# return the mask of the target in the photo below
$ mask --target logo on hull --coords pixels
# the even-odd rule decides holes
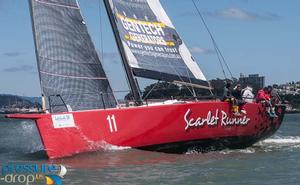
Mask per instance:
[[[58,129],[59,128],[67,128],[76,127],[75,124],[75,122],[72,114],[61,114],[59,115],[52,115],[52,120],[54,128]]]
[[[228,116],[226,112],[222,111],[223,110],[219,111],[218,108],[214,113],[211,111],[208,112],[206,117],[200,117],[194,118],[191,116],[192,112],[191,109],[188,109],[184,116],[184,120],[186,124],[185,130],[189,130],[191,128],[203,127],[206,125],[210,127],[214,127],[220,124],[222,126],[235,126],[233,125],[241,126],[248,125],[251,120],[251,119],[246,116],[246,115],[242,117],[232,117]]]

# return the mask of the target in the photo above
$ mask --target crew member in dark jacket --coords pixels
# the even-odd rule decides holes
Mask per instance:
[[[229,102],[232,106],[232,112],[237,115],[239,114],[239,110],[236,99],[235,98],[232,93],[232,84],[231,82],[227,82],[224,88],[224,92],[223,96],[222,101],[227,102]]]
[[[242,89],[240,84],[237,84],[232,93],[232,94],[236,101],[236,103],[238,107],[240,113],[246,114],[246,112],[244,108],[244,106],[246,103],[243,99],[242,93]]]
[[[232,91],[232,83],[230,82],[226,82],[226,84],[224,88],[224,91],[222,101],[231,102],[232,102],[234,97],[233,98]]]

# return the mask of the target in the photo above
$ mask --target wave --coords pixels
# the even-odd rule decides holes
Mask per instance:
[[[221,154],[228,154],[237,153],[248,154],[252,154],[256,152],[256,151],[255,149],[250,147],[251,148],[241,149],[231,150],[229,149],[220,151]]]
[[[236,153],[247,154],[251,154],[259,152],[265,152],[284,151],[292,151],[298,149],[300,149],[300,136],[274,136],[274,137],[266,139],[257,143],[250,147],[245,149],[240,149],[232,150],[228,149],[220,151],[219,153],[224,154],[232,154]]]
[[[264,140],[257,143],[252,146],[245,149],[225,149],[220,151],[210,152],[213,153],[217,153],[225,155],[232,154],[253,154],[259,152],[268,152],[281,151],[279,150],[286,151],[292,151],[298,149],[300,149],[300,136],[272,136],[274,137],[270,138]],[[191,150],[186,153],[187,154],[199,154],[203,153],[203,151],[192,148]]]
[[[130,149],[132,147],[123,147],[110,144],[104,141],[101,141],[95,142],[87,139],[87,137],[85,137],[83,138],[87,140],[87,141],[89,145],[90,150],[97,151],[102,151],[100,150],[109,151],[117,151]]]
[[[275,136],[277,137],[267,139],[263,141],[260,142],[260,144],[281,144],[285,145],[285,144],[289,145],[296,144],[300,144],[300,136],[283,136],[285,137],[279,136]]]
[[[292,151],[300,148],[300,136],[275,136],[271,138],[269,138],[258,143],[253,146],[259,150],[263,150],[265,152],[280,151]]]
[[[105,151],[114,151],[127,150],[132,148],[130,147],[123,147],[109,144],[105,142],[102,142],[102,146]]]

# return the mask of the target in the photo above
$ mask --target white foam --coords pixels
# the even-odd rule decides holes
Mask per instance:
[[[252,154],[256,152],[257,151],[253,148],[245,148],[247,149],[243,149],[231,150],[229,149],[220,151],[221,154],[226,154],[224,155],[235,153],[251,154]]]
[[[130,147],[124,147],[112,145],[109,146],[105,148],[105,150],[118,151],[123,150],[127,150],[132,148]]]
[[[254,145],[257,147],[263,149],[264,152],[271,152],[275,150],[292,150],[299,149],[300,147],[300,136],[275,136],[277,137],[269,138]]]
[[[238,152],[248,154],[252,154],[256,152],[257,151],[253,148],[246,148],[248,149],[244,149],[238,150]]]
[[[270,138],[263,141],[261,141],[261,143],[268,144],[300,144],[300,137],[298,136],[287,136],[283,137],[280,137]]]
[[[98,150],[113,151],[118,151],[123,150],[130,149],[130,147],[126,147],[116,146],[108,143],[102,140],[103,141],[96,141],[96,142],[91,140],[84,134],[83,133],[80,128],[81,127],[77,127],[78,131],[79,129],[80,137],[83,139],[88,143],[89,147],[92,150],[96,150],[94,151]]]
[[[113,151],[117,151],[131,149],[131,147],[123,147],[109,144],[103,141],[102,143],[102,147],[104,150]]]
[[[97,150],[112,151],[117,151],[130,149],[132,147],[123,147],[110,144],[104,141],[95,142],[91,141],[87,141],[89,142],[89,148],[92,150]]]
[[[264,152],[271,152],[277,150],[291,150],[300,149],[300,136],[277,136],[264,140],[257,143],[252,147],[251,147],[244,149],[238,149],[234,150],[230,149],[219,151],[219,153],[224,155],[237,154],[239,153],[244,154],[252,154],[254,153],[263,151]],[[190,154],[201,153],[196,150],[190,150],[190,151],[185,154]]]
[[[33,133],[36,129],[36,125],[32,123],[24,121],[21,122],[22,131],[28,133]]]

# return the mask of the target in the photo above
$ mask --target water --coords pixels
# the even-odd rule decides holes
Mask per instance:
[[[43,149],[38,133],[33,122],[27,121],[4,120],[0,117],[0,161],[7,162],[46,163],[62,164],[66,166],[68,170],[67,176],[63,180],[64,184],[85,185],[120,185],[151,184],[156,185],[161,184],[165,185],[184,184],[189,184],[193,185],[197,184],[210,185],[223,184],[244,185],[279,185],[283,184],[288,185],[293,185],[300,184],[300,129],[299,124],[300,118],[300,114],[287,115],[281,128],[273,137],[259,143],[252,147],[242,150],[226,150],[204,154],[198,153],[192,151],[187,154],[181,155],[168,154],[113,147],[108,148],[104,151],[79,155],[74,157],[56,160],[47,160],[42,152],[37,152]]]

